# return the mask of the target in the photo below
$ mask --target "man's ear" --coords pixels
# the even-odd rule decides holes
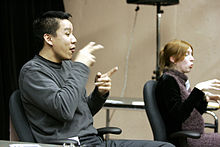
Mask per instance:
[[[46,43],[52,46],[53,44],[52,40],[51,35],[47,34],[43,34],[45,35],[43,36],[45,41],[46,41]]]
[[[170,58],[170,62],[175,63],[175,59],[172,55]]]

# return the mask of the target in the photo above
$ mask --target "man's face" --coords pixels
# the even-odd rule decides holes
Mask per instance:
[[[191,70],[193,66],[193,64],[194,58],[192,54],[192,50],[193,49],[189,48],[188,49],[185,56],[183,60],[176,63],[175,68],[177,70],[183,73],[189,73]]]
[[[72,58],[72,55],[75,51],[75,44],[77,40],[76,39],[73,34],[73,28],[72,24],[69,20],[65,19],[63,20],[58,20],[59,22],[60,27],[59,28],[56,32],[57,36],[56,37],[52,36],[51,39],[53,40],[51,40],[53,44],[52,47],[53,57],[54,62],[58,62],[58,63],[62,61],[63,60],[67,60]]]

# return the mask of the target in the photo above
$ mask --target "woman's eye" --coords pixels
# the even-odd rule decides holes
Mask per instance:
[[[186,53],[185,56],[189,56],[190,54],[191,53]]]

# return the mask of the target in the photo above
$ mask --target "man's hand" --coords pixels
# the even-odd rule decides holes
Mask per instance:
[[[95,52],[97,50],[103,49],[104,47],[102,45],[98,44],[96,46],[95,42],[91,42],[82,49],[78,52],[77,56],[76,56],[74,61],[83,63],[84,64],[89,67],[91,67],[95,62],[96,57],[91,53]]]
[[[96,75],[95,80],[95,84],[97,87],[100,94],[103,95],[110,91],[111,87],[111,78],[110,78],[112,74],[116,72],[118,69],[118,67],[115,67],[113,68],[109,71],[104,74],[101,74],[101,72],[98,72]]]

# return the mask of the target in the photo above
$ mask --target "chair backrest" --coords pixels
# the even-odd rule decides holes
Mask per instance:
[[[28,121],[25,114],[23,106],[21,101],[20,92],[19,90],[15,90],[10,97],[9,104],[10,114],[13,126],[14,126],[15,130],[20,141],[27,142],[35,142],[35,140],[32,134],[31,129],[29,125]]]
[[[165,125],[159,110],[157,105],[155,93],[155,89],[156,87],[157,81],[153,80],[150,80],[145,83],[143,91],[144,102],[145,104],[145,108],[150,124],[153,132],[154,140],[161,141],[167,141],[166,130]]]

